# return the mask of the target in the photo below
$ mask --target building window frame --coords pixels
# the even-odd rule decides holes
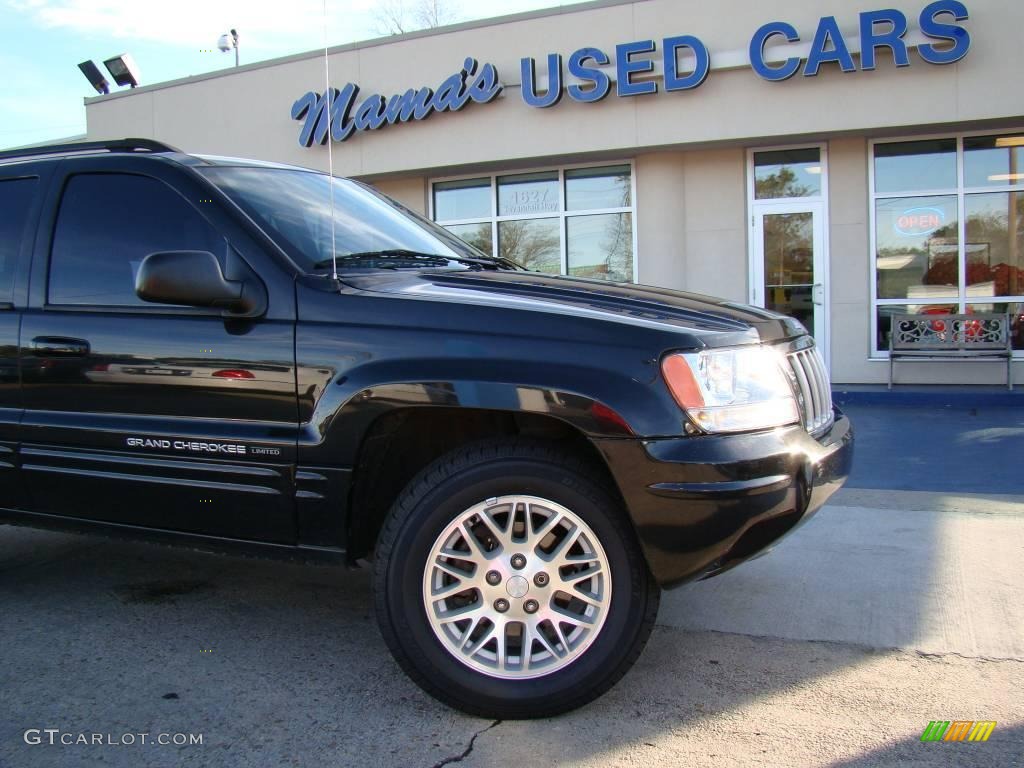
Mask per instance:
[[[567,225],[570,218],[608,214],[630,214],[631,220],[632,272],[631,279],[634,284],[639,282],[638,223],[638,209],[636,169],[634,159],[611,159],[607,160],[551,166],[536,166],[510,168],[494,172],[472,173],[432,177],[428,178],[428,217],[440,226],[469,225],[491,223],[492,254],[499,254],[498,227],[499,222],[557,218],[559,222],[560,275],[568,276],[568,246]],[[601,208],[567,211],[566,206],[566,171],[581,169],[611,167],[628,165],[630,173],[630,206]],[[532,214],[498,215],[498,179],[502,177],[536,173],[547,173],[558,172],[558,211]],[[462,180],[489,179],[491,211],[490,216],[438,221],[435,216],[435,184]]]
[[[964,176],[964,140],[973,137],[1024,134],[1024,126],[970,131],[899,135],[873,138],[868,141],[867,163],[868,167],[868,190],[870,313],[869,361],[887,361],[889,357],[888,349],[878,349],[878,309],[883,306],[903,306],[914,302],[906,298],[878,298],[877,205],[878,200],[902,198],[923,198],[939,196],[956,196],[958,252],[958,284],[956,298],[938,300],[932,303],[956,304],[958,313],[964,313],[968,304],[1001,303],[1024,303],[1024,295],[981,297],[970,299],[967,295],[967,277],[966,260],[967,245],[966,196],[973,194],[1008,192],[1024,192],[1024,181],[1002,187],[966,187]],[[954,139],[956,147],[956,186],[949,188],[876,193],[875,164],[875,146],[882,144],[929,140]],[[1015,361],[1024,360],[1024,350],[1014,350],[1011,358]],[[986,302],[985,298],[991,298],[993,302]]]
[[[820,275],[816,269],[815,282],[821,284],[825,293],[821,331],[815,335],[819,342],[819,348],[827,366],[831,369],[831,329],[833,305],[831,294],[831,226],[829,196],[830,175],[829,156],[829,145],[827,141],[811,141],[798,143],[746,147],[746,161],[747,237],[747,300],[750,304],[763,307],[765,303],[763,292],[758,284],[759,267],[756,262],[758,258],[758,246],[755,229],[756,216],[758,212],[767,212],[796,204],[806,204],[810,207],[818,207],[822,217],[822,230],[820,264]],[[756,154],[788,150],[815,149],[819,150],[820,177],[820,194],[796,197],[756,198]]]
[[[747,170],[747,196],[748,206],[770,206],[774,204],[784,204],[804,202],[821,202],[827,205],[829,193],[828,142],[812,142],[758,146],[748,146],[746,150]],[[794,197],[756,198],[756,155],[761,153],[800,150],[802,149],[819,149],[819,161],[821,169],[820,194]]]

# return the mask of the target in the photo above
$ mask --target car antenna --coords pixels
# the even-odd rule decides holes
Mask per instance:
[[[333,106],[333,101],[330,97],[330,78],[328,48],[327,0],[323,0],[323,25],[325,80],[324,98],[327,103],[327,111],[328,129],[326,134],[328,149],[330,208],[331,234],[332,272],[331,276],[334,281],[338,280],[336,251],[335,218],[335,207],[332,138]]]

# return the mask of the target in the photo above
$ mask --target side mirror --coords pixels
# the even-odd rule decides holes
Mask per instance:
[[[136,294],[142,299],[149,302],[200,307],[219,308],[231,313],[251,316],[260,312],[265,302],[264,289],[255,278],[236,280],[227,280],[217,259],[210,251],[168,251],[149,254],[143,259],[137,273],[135,285]]]

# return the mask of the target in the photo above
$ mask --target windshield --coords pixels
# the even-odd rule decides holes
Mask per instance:
[[[516,268],[511,262],[492,259],[442,228],[366,186],[348,179],[334,178],[334,240],[339,270],[386,268],[481,269]],[[281,246],[304,272],[330,271],[332,258],[331,195],[329,175],[309,171],[272,168],[238,167],[215,167],[198,169],[242,208],[253,221]],[[404,254],[404,258],[396,259],[395,254]],[[384,258],[367,258],[377,254]]]

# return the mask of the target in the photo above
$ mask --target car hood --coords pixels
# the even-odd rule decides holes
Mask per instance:
[[[589,316],[602,320],[698,333],[703,339],[716,338],[715,346],[724,343],[774,342],[806,334],[806,330],[793,318],[763,309],[711,297],[649,286],[550,275],[521,271],[474,271],[381,270],[341,275],[342,283],[358,290],[429,300],[488,305],[507,308],[577,316]]]

